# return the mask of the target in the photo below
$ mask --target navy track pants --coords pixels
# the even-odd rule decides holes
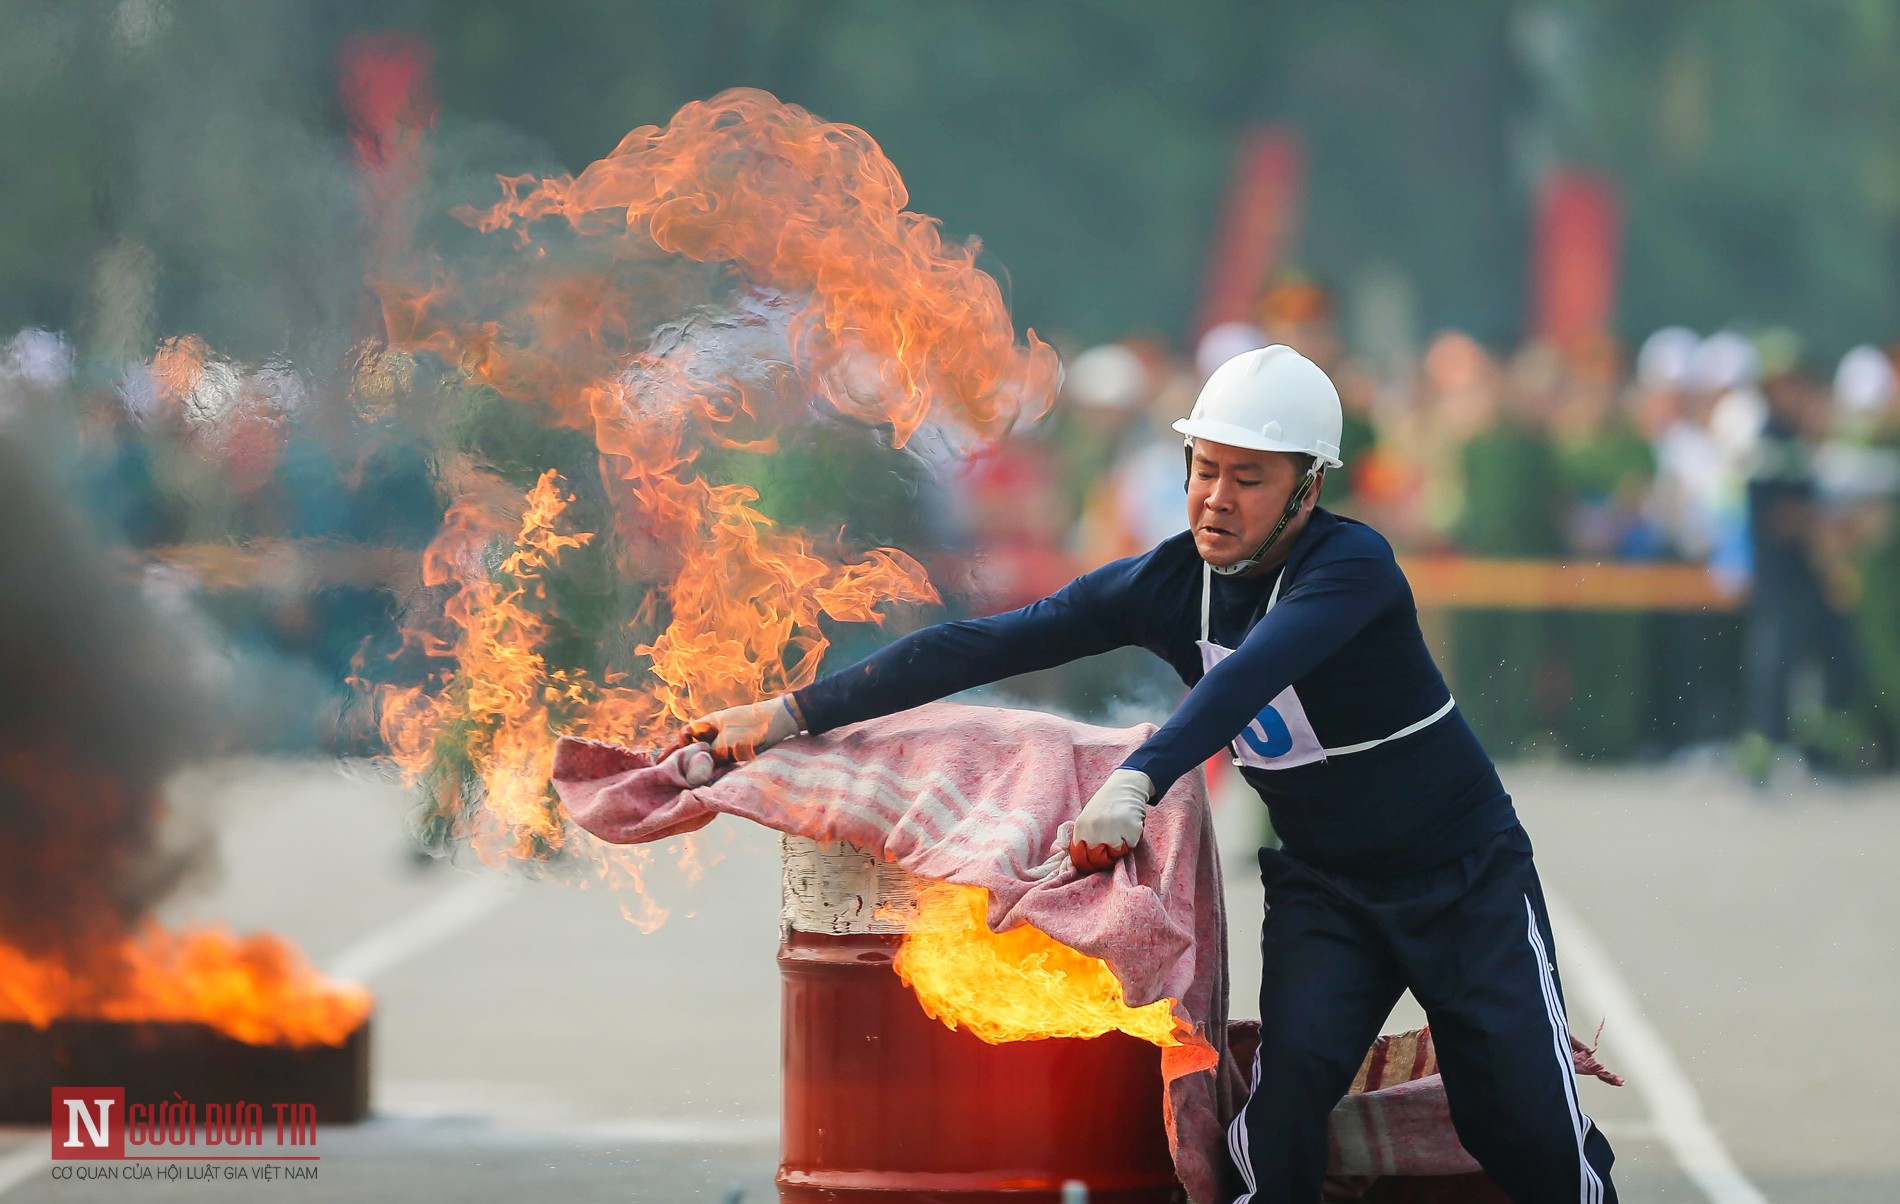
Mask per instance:
[[[1393,1005],[1408,986],[1428,1016],[1458,1139],[1517,1204],[1615,1204],[1611,1147],[1580,1108],[1550,930],[1528,836],[1516,825],[1462,857],[1421,874],[1389,879],[1356,879],[1321,871],[1277,850],[1260,851],[1267,909],[1262,932],[1261,1041],[1250,1098],[1229,1129],[1228,1149],[1242,1190],[1235,1204],[1316,1204],[1328,1159],[1327,1115],[1344,1094]]]

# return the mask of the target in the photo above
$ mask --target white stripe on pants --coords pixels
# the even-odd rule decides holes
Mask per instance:
[[[1253,1094],[1259,1085],[1261,1074],[1261,1048],[1266,1040],[1262,1032],[1262,1040],[1256,1048],[1249,1085],[1248,1098],[1229,1127],[1228,1136],[1229,1151],[1240,1171],[1247,1189],[1233,1204],[1249,1204],[1258,1187],[1250,1160],[1250,1149],[1246,1124],[1247,1107],[1251,1104]]]
[[[1529,940],[1537,966],[1547,1014],[1551,1025],[1559,1072],[1570,1114],[1578,1152],[1580,1181],[1580,1204],[1601,1204],[1603,1193],[1601,1180],[1588,1161],[1585,1150],[1585,1135],[1591,1122],[1581,1111],[1577,1094],[1574,1065],[1569,1050],[1569,1034],[1560,999],[1551,971],[1553,965],[1539,929],[1536,910],[1526,894],[1524,900],[1527,907]]]

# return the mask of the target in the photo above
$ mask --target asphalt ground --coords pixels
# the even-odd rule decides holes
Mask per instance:
[[[404,792],[369,775],[323,763],[246,762],[201,772],[177,784],[181,806],[209,817],[220,844],[221,877],[168,910],[168,920],[197,918],[286,934],[320,963],[364,976],[375,992],[373,1119],[320,1132],[315,1181],[54,1181],[43,1129],[0,1129],[0,1203],[109,1200],[496,1201],[771,1201],[778,1100],[777,845],[772,833],[722,819],[705,834],[712,862],[696,885],[662,867],[649,887],[674,913],[659,931],[645,934],[622,918],[616,893],[512,878],[472,865],[414,864],[403,833]],[[1900,994],[1900,888],[1889,865],[1900,842],[1900,784],[1823,785],[1796,781],[1755,793],[1716,769],[1598,771],[1525,765],[1506,769],[1553,901],[1561,968],[1576,1032],[1605,1020],[1601,1057],[1632,1080],[1621,1090],[1586,1081],[1583,1101],[1615,1144],[1622,1200],[1884,1202],[1900,1199],[1900,1068],[1892,1051]],[[1236,1015],[1250,1014],[1258,967],[1257,803],[1225,796],[1215,811],[1229,865]],[[1420,1022],[1408,999],[1388,1027]]]

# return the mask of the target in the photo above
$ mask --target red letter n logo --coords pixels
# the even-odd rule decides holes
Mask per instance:
[[[86,1088],[56,1087],[52,1089],[51,1152],[52,1159],[119,1159],[124,1157],[125,1131],[125,1094],[123,1088]]]

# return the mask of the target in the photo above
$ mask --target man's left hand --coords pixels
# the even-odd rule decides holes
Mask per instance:
[[[1140,844],[1145,819],[1154,791],[1154,783],[1145,773],[1120,767],[1113,772],[1087,803],[1075,823],[1070,851],[1070,858],[1080,872],[1105,870]]]

